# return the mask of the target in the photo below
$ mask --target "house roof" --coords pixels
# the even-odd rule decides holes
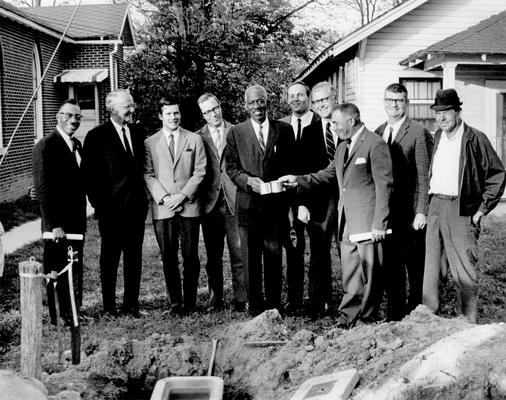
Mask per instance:
[[[92,40],[123,40],[125,45],[135,45],[134,34],[130,22],[127,3],[120,4],[94,4],[80,5],[68,30],[64,40],[69,42]],[[0,15],[42,32],[58,37],[64,32],[68,22],[75,10],[76,6],[39,7],[35,8],[27,7],[19,8],[0,0]]]
[[[128,5],[124,3],[116,4],[91,4],[81,5],[78,10],[67,33],[69,37],[79,40],[108,39],[121,39],[127,16],[127,9]],[[49,26],[59,31],[63,32],[76,7],[73,5],[71,6],[39,7],[22,9],[28,14],[44,21]],[[126,28],[130,29],[130,25]]]
[[[394,21],[410,12],[430,0],[408,0],[393,8],[372,21],[346,36],[340,39],[328,47],[321,53],[298,75],[297,80],[302,80],[306,77],[320,65],[328,59],[340,54],[389,24]]]
[[[399,63],[402,65],[409,64],[417,60],[421,61],[430,55],[441,54],[473,54],[506,55],[506,10],[500,13],[482,21],[475,25],[465,30],[444,39],[422,50],[415,52]]]

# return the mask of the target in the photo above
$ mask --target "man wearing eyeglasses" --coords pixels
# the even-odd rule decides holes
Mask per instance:
[[[228,246],[232,276],[232,285],[234,297],[234,309],[239,312],[244,312],[247,299],[244,273],[240,247],[240,242],[235,211],[236,187],[226,173],[224,150],[226,143],[226,138],[231,125],[223,119],[221,106],[219,100],[212,93],[204,93],[197,101],[206,124],[197,132],[203,140],[207,160],[205,176],[199,189],[199,198],[202,216],[201,221],[202,230],[207,256],[206,270],[208,277],[208,284],[210,292],[210,300],[207,311],[216,311],[223,308],[223,254],[225,237]]]
[[[250,314],[256,315],[267,309],[276,308],[281,311],[282,255],[282,235],[287,226],[288,204],[284,193],[260,194],[262,184],[276,180],[285,173],[293,171],[294,138],[291,126],[285,123],[267,118],[268,97],[264,86],[252,85],[245,90],[245,109],[250,114],[250,119],[238,125],[231,127],[227,136],[226,157],[228,175],[237,187],[236,208],[236,216],[239,226],[243,264],[247,275],[246,279]]]
[[[86,197],[80,165],[81,161],[81,143],[73,136],[79,127],[81,119],[80,108],[74,99],[69,99],[63,103],[56,115],[57,124],[55,130],[40,140],[34,148],[33,157],[33,169],[35,188],[40,207],[42,224],[42,232],[53,232],[53,240],[44,240],[44,273],[49,273],[54,270],[60,272],[67,264],[67,248],[69,244],[65,239],[67,233],[84,234],[86,229]],[[72,318],[70,303],[68,278],[67,273],[58,278],[57,288],[60,314],[68,325]],[[72,241],[73,250],[78,251],[78,260],[73,267],[73,274],[76,278],[75,293],[78,307],[82,299],[82,257],[83,241]],[[51,322],[56,324],[56,315],[53,288],[53,284],[47,284],[48,300]]]
[[[285,307],[285,313],[292,315],[300,315],[303,311],[304,277],[305,264],[304,266],[305,238],[304,233],[307,221],[303,216],[303,222],[297,218],[299,210],[307,216],[310,215],[303,206],[297,206],[296,201],[291,205],[290,218],[290,230],[285,233],[284,238],[284,245],[286,252],[286,262],[287,266],[286,271],[287,280],[288,302]],[[291,109],[291,114],[279,120],[292,125],[293,133],[295,139],[296,151],[293,155],[293,159],[296,160],[296,166],[301,165],[306,155],[305,149],[301,146],[303,129],[313,122],[319,120],[318,115],[310,110],[310,88],[301,81],[291,83],[286,90],[287,102]],[[292,237],[294,233],[296,238],[295,244]]]
[[[428,175],[432,146],[432,139],[428,130],[407,115],[409,103],[407,90],[402,84],[394,83],[387,86],[384,96],[384,106],[388,120],[375,130],[388,145],[392,159],[394,183],[390,206],[390,227],[393,233],[385,242],[385,271],[383,275],[387,298],[387,320],[401,320],[407,312],[411,312],[422,300],[422,293],[425,247],[425,231],[428,202]],[[408,276],[409,288],[408,302],[406,306],[406,271]]]
[[[311,318],[316,319],[325,313],[326,304],[331,304],[332,296],[332,283],[331,250],[332,237],[337,227],[337,205],[338,191],[336,187],[332,185],[316,186],[311,192],[303,193],[300,198],[302,207],[299,207],[299,219],[307,225],[307,230],[310,242],[310,260],[308,276],[309,284],[309,314]],[[333,161],[337,146],[341,142],[336,133],[332,128],[331,119],[332,113],[337,104],[335,88],[328,82],[324,81],[316,84],[312,89],[311,96],[313,109],[320,117],[303,129],[299,147],[303,153],[297,163],[298,173],[303,174],[313,173],[326,168]]]
[[[117,315],[116,304],[116,282],[120,257],[123,253],[124,292],[121,312],[135,317],[139,317],[139,295],[142,265],[142,246],[144,234],[145,219],[147,214],[147,198],[143,180],[144,140],[142,132],[132,123],[135,107],[132,96],[127,90],[119,89],[109,93],[106,98],[106,107],[110,114],[110,120],[88,132],[85,139],[83,160],[82,164],[89,201],[94,208],[101,238],[100,269],[104,313],[113,316]]]
[[[464,314],[471,323],[476,323],[478,316],[478,287],[476,266],[478,254],[477,243],[481,230],[481,219],[496,207],[505,189],[505,171],[502,163],[486,135],[462,121],[462,103],[455,89],[437,90],[434,103],[430,108],[436,112],[436,121],[439,127],[435,134],[434,149],[429,176],[429,203],[427,229],[425,266],[423,286],[423,303],[435,312],[439,311],[440,301],[440,287],[446,278],[449,269],[456,284],[458,314]]]

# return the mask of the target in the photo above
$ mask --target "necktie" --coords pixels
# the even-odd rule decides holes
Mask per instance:
[[[214,141],[216,149],[218,150],[218,153],[221,157],[221,135],[219,129],[215,129],[214,133],[215,139]]]
[[[389,147],[392,143],[392,137],[393,129],[390,125],[389,130],[389,131],[387,139],[387,143]]]
[[[329,162],[333,160],[334,159],[335,151],[336,150],[334,141],[332,133],[330,129],[330,122],[327,122],[325,136],[326,148],[328,156]]]
[[[171,133],[169,135],[169,150],[172,157],[174,159],[175,150],[174,135],[175,134]]]
[[[73,153],[75,157],[77,164],[80,165],[81,159],[81,151],[82,147],[80,142],[79,140],[75,138],[71,138],[72,143],[73,147]]]
[[[301,138],[301,131],[302,129],[301,124],[301,120],[299,117],[297,120],[298,123],[297,128],[297,134],[296,141],[299,141]]]
[[[124,127],[122,127],[122,131],[124,144],[127,155],[128,155],[131,157],[133,157],[133,155],[128,139],[126,135],[126,131]]]
[[[351,139],[347,139],[345,140],[346,146],[344,156],[344,164],[346,164],[348,160],[349,156],[349,150],[351,142]]]
[[[258,136],[258,140],[263,153],[265,150],[265,143],[264,141],[262,129],[262,125],[259,126]]]

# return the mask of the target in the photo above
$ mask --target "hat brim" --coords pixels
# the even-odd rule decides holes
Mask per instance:
[[[435,111],[442,111],[454,108],[460,107],[463,103],[461,101],[460,104],[448,105],[438,105],[434,104],[430,106],[430,110],[431,109]]]

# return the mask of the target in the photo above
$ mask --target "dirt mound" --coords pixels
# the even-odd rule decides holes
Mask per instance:
[[[450,320],[435,316],[425,307],[419,306],[412,314],[400,322],[357,327],[350,330],[332,329],[319,337],[304,329],[290,337],[281,317],[275,310],[268,311],[249,321],[232,325],[222,332],[216,362],[215,375],[223,377],[227,388],[225,399],[246,399],[279,400],[288,399],[305,380],[316,376],[355,367],[360,373],[361,379],[355,395],[365,395],[387,387],[389,379],[410,368],[403,365],[414,357],[440,340],[473,327],[488,330],[486,325],[477,327],[460,318]],[[120,399],[130,393],[143,391],[147,399],[157,380],[170,376],[205,375],[212,342],[202,343],[190,337],[176,337],[155,334],[143,341],[122,339],[111,343],[95,343],[87,347],[80,366],[70,368],[62,372],[46,376],[44,382],[50,393],[56,393],[64,389],[79,391],[84,399]],[[448,344],[443,343],[434,348],[436,352],[446,354]],[[499,367],[495,372],[496,380],[504,383]],[[271,346],[264,346],[266,341],[277,342]],[[473,348],[477,355],[485,351]],[[497,343],[496,351],[500,351],[500,343]],[[448,399],[459,397],[444,397]]]

